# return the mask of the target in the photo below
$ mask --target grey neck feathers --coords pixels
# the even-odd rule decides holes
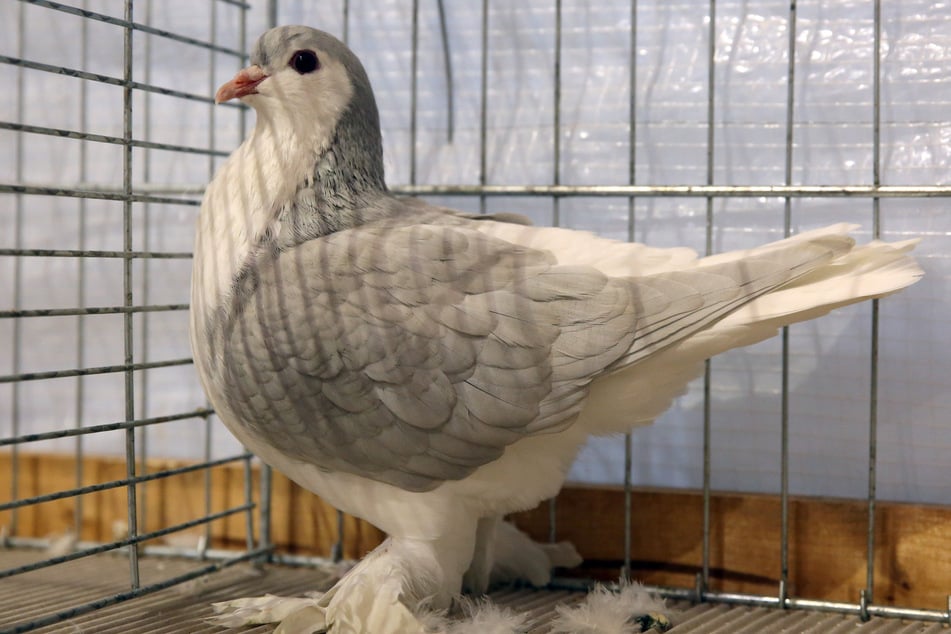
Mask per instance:
[[[369,222],[385,215],[386,206],[378,203],[388,196],[384,178],[381,137],[377,110],[371,94],[369,99],[360,99],[358,93],[339,121],[333,140],[328,148],[318,159],[312,175],[298,187],[293,197],[282,205],[278,214],[279,228],[276,235],[269,236],[279,249],[290,248],[308,240]]]

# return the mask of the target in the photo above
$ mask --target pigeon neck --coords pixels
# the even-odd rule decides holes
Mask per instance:
[[[341,212],[364,206],[387,191],[383,174],[382,149],[378,131],[375,141],[370,136],[355,137],[349,126],[341,125],[328,147],[318,156],[313,173],[313,177],[306,185],[313,189],[319,201],[323,202],[331,211]]]
[[[383,175],[382,146],[378,126],[368,125],[364,117],[352,117],[349,112],[342,117],[329,144],[317,150],[316,160],[311,172],[298,185],[295,192],[281,207],[278,217],[277,243],[281,247],[292,246],[304,241],[356,226],[379,218],[384,212],[378,203],[387,191]]]

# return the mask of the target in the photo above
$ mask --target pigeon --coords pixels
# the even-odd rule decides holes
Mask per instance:
[[[844,223],[805,232],[756,248],[703,257],[686,248],[655,248],[562,228],[534,226],[521,216],[466,214],[391,193],[385,183],[379,113],[368,76],[355,54],[336,37],[307,26],[284,26],[264,32],[253,48],[249,65],[217,90],[216,102],[239,99],[257,113],[254,128],[216,173],[205,193],[197,222],[191,293],[191,343],[199,378],[218,416],[239,441],[267,463],[344,512],[366,519],[389,536],[326,593],[269,611],[312,631],[389,633],[427,631],[427,615],[448,609],[462,590],[485,593],[500,553],[510,552],[502,518],[557,494],[578,451],[590,436],[619,434],[654,421],[702,370],[704,360],[723,351],[765,340],[784,325],[820,316],[839,306],[895,293],[923,275],[909,253],[916,241],[856,245]],[[240,601],[221,608],[256,622],[267,618]],[[537,561],[525,563],[536,583],[545,582]]]

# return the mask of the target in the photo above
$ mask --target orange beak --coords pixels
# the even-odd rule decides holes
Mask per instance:
[[[268,77],[258,65],[252,65],[239,71],[232,79],[221,86],[218,90],[215,96],[215,102],[218,104],[234,99],[257,93],[256,88],[258,84]]]

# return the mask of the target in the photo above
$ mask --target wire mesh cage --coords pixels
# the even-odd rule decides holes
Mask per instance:
[[[328,548],[314,556],[296,556],[282,547],[294,540],[285,507],[302,499],[275,496],[275,477],[219,426],[191,366],[186,320],[193,228],[204,184],[245,135],[252,118],[240,104],[214,105],[214,89],[244,65],[253,38],[273,23],[307,23],[341,36],[364,60],[381,108],[388,181],[393,190],[473,212],[517,211],[536,221],[662,246],[685,245],[703,253],[742,248],[836,221],[857,222],[859,238],[926,237],[917,250],[928,279],[896,299],[859,306],[784,332],[780,339],[716,358],[671,411],[650,428],[588,444],[572,471],[572,481],[618,486],[611,513],[620,575],[638,577],[637,536],[655,531],[634,491],[658,486],[697,491],[687,583],[658,591],[701,606],[687,612],[675,631],[767,631],[787,615],[801,632],[905,622],[908,631],[936,631],[951,622],[947,586],[928,588],[929,600],[906,606],[888,590],[894,567],[881,552],[896,533],[882,521],[882,500],[904,503],[886,517],[922,517],[903,508],[926,508],[932,521],[913,561],[947,570],[950,428],[947,415],[946,263],[951,165],[946,67],[951,61],[951,15],[941,2],[783,2],[716,0],[703,3],[541,1],[521,3],[338,2],[316,8],[305,2],[19,1],[0,7],[0,76],[8,88],[0,103],[0,342],[0,527],[0,631],[19,632],[72,624],[94,631],[200,631],[210,600],[271,591],[289,593],[313,589],[324,577],[297,569],[248,569],[235,564],[332,564],[363,553],[352,518],[296,515]],[[797,566],[818,543],[796,543],[793,510],[798,498],[858,499],[862,553],[852,554],[862,592],[835,598],[801,595]],[[739,591],[717,578],[726,546],[715,494],[724,491],[773,495],[776,505],[773,593]],[[577,600],[578,581],[563,580],[546,594],[497,594],[497,601],[538,608],[533,631],[545,631],[551,603]],[[562,497],[542,507],[544,538],[595,532]],[[925,567],[903,571],[912,585],[948,582]],[[727,615],[716,604],[746,606]]]

